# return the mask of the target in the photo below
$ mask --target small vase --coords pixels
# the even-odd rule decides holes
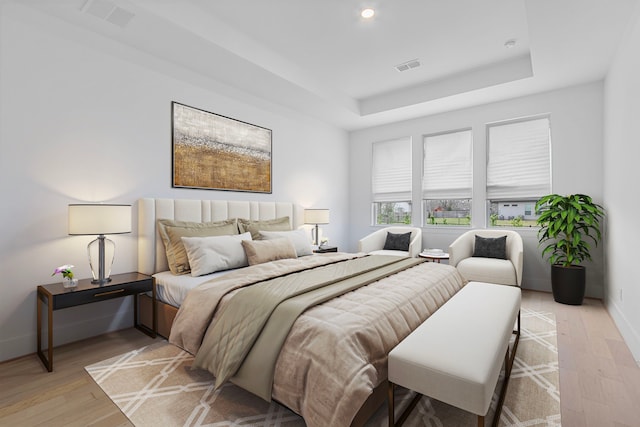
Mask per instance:
[[[72,288],[77,287],[78,283],[78,279],[72,278],[74,279],[68,278],[63,278],[63,279],[62,283],[64,288]]]

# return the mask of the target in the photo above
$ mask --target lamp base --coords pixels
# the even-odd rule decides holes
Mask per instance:
[[[317,246],[321,246],[323,245],[322,240],[322,229],[319,228],[318,224],[316,224],[311,230],[311,235],[312,245]],[[328,243],[324,243],[325,245]]]
[[[111,281],[110,274],[115,252],[115,243],[101,234],[99,237],[88,244],[87,249],[89,261],[93,279],[91,283],[102,285]]]

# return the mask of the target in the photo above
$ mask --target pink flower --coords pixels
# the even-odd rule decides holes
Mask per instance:
[[[52,274],[52,276],[56,274],[61,273],[64,278],[73,279],[73,273],[70,269],[74,267],[74,265],[64,265],[57,268],[56,268]]]

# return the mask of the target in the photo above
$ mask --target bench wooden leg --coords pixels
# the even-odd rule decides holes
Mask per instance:
[[[508,384],[511,374],[518,345],[519,344],[521,315],[519,310],[517,320],[517,329],[512,332],[515,337],[514,343],[512,348],[507,347],[505,358],[505,376],[500,393],[492,425],[494,427],[498,425],[500,416],[506,395]]]
[[[416,394],[410,403],[404,411],[400,415],[398,419],[397,423],[395,422],[394,399],[394,384],[389,381],[388,396],[388,415],[389,421],[388,423],[389,427],[401,427],[417,404],[422,397],[421,394],[416,392]]]
[[[478,415],[478,427],[484,427],[484,418],[486,417]]]
[[[511,350],[511,353],[509,357],[508,364],[507,364],[509,368],[507,376],[510,376],[511,370],[514,360],[517,348],[519,343],[521,323],[521,313],[519,310],[517,320],[517,329],[512,332],[515,337],[514,344]],[[509,349],[506,350],[509,351]]]
[[[394,427],[395,422],[394,405],[395,404],[394,397],[394,385],[393,383],[389,381],[388,384],[388,426],[390,427]]]

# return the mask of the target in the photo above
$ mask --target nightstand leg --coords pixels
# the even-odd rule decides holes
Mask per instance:
[[[138,327],[139,324],[138,319],[138,305],[139,301],[138,294],[135,294],[134,297],[134,326],[137,327]]]
[[[48,313],[48,358],[49,362],[47,367],[49,372],[51,372],[53,368],[53,333],[52,329],[53,319],[53,303],[52,298],[50,295],[47,299]]]
[[[38,291],[37,298],[37,353],[40,354],[42,350],[41,342],[42,336],[42,303],[40,294]]]
[[[156,315],[155,292],[155,281],[152,290],[152,306],[153,304],[152,313],[152,329],[147,327],[144,325],[139,323],[138,318],[138,314],[139,294],[134,294],[134,327],[151,337],[156,339],[157,324]]]
[[[37,298],[37,354],[42,361],[48,372],[52,372],[53,366],[53,346],[52,329],[53,313],[52,300],[51,296],[42,294],[38,291]],[[47,299],[47,313],[48,323],[47,327],[48,333],[47,335],[48,345],[47,351],[48,357],[45,356],[42,350],[42,303],[45,296]]]
[[[154,339],[157,333],[157,305],[156,296],[157,298],[156,291],[156,281],[154,276],[153,280],[152,291],[152,305],[153,303],[152,312],[152,325],[154,337]]]

